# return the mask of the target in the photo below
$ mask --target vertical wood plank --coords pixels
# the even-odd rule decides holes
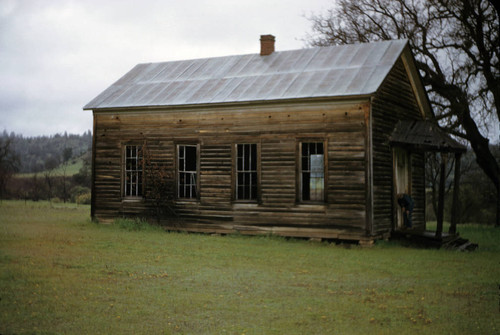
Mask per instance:
[[[91,173],[91,219],[94,220],[96,219],[96,142],[97,118],[93,112],[93,133],[92,140]]]
[[[442,152],[441,156],[440,179],[438,199],[437,227],[435,235],[437,238],[441,238],[443,229],[444,209],[444,198],[445,188],[446,170],[447,154]]]

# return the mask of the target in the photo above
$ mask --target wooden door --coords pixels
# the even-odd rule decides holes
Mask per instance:
[[[403,225],[403,218],[401,208],[397,202],[397,194],[402,193],[411,194],[411,168],[410,155],[408,151],[404,149],[400,148],[394,148],[394,183],[395,185],[394,190],[394,194],[396,213],[396,225],[395,229],[400,229]]]

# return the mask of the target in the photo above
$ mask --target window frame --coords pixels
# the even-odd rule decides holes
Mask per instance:
[[[144,144],[142,143],[132,142],[134,143],[126,143],[122,144],[122,176],[121,189],[122,199],[127,200],[140,200],[144,199],[145,185],[144,162],[142,151]],[[128,187],[129,183],[127,181],[129,171],[132,173],[140,173],[140,181],[138,177],[135,194],[128,193]],[[134,158],[137,167],[140,167],[140,169],[130,170],[128,168],[128,158],[129,160],[128,151],[128,147],[135,147],[135,154]]]
[[[200,198],[200,145],[197,143],[190,142],[188,143],[175,143],[175,150],[176,154],[175,159],[175,193],[176,199],[184,201],[198,201]],[[180,170],[180,162],[181,156],[180,151],[181,147],[194,147],[196,150],[196,165],[195,170]],[[180,184],[181,180],[180,175],[182,173],[194,173],[196,179],[194,184],[195,188],[195,195],[190,197],[182,196],[180,190],[181,185]]]
[[[233,165],[232,188],[233,190],[232,195],[233,201],[239,203],[259,203],[261,198],[261,158],[260,143],[248,141],[241,141],[243,142],[233,143]],[[238,196],[239,190],[239,183],[238,181],[239,173],[256,173],[255,192],[254,196],[248,199],[246,198],[241,198]],[[248,145],[251,146],[255,146],[255,170],[239,170],[238,165],[239,153],[238,148],[243,145],[244,146]]]
[[[297,168],[296,170],[297,176],[296,180],[297,188],[297,192],[296,199],[298,203],[307,204],[325,204],[327,200],[328,160],[328,141],[324,138],[319,138],[302,138],[297,140],[297,154],[296,158],[297,162],[296,164]],[[307,144],[316,143],[321,143],[323,146],[323,193],[320,200],[316,200],[304,199],[303,192],[303,178],[302,157],[303,159],[302,152],[303,144]]]

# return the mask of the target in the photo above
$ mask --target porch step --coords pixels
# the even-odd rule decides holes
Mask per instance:
[[[449,243],[448,243],[442,246],[448,249],[453,249],[459,251],[473,251],[478,248],[478,244],[472,242],[466,239],[460,238],[459,238]]]
[[[435,232],[427,231],[396,231],[391,234],[391,239],[396,239],[410,246],[426,248],[435,248],[439,249],[442,248],[460,251],[474,251],[479,245],[459,236],[458,234],[451,234],[443,233],[441,237],[436,237]]]

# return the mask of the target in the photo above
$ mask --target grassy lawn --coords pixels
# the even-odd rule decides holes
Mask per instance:
[[[479,249],[469,253],[446,250],[428,250],[405,248],[393,242],[381,242],[370,248],[337,246],[332,244],[269,237],[215,236],[164,232],[155,228],[131,231],[117,225],[99,225],[88,221],[89,207],[73,205],[52,207],[45,203],[4,202],[0,206],[0,334],[299,334],[500,334],[500,229],[471,226],[458,226],[462,236],[480,244]]]

